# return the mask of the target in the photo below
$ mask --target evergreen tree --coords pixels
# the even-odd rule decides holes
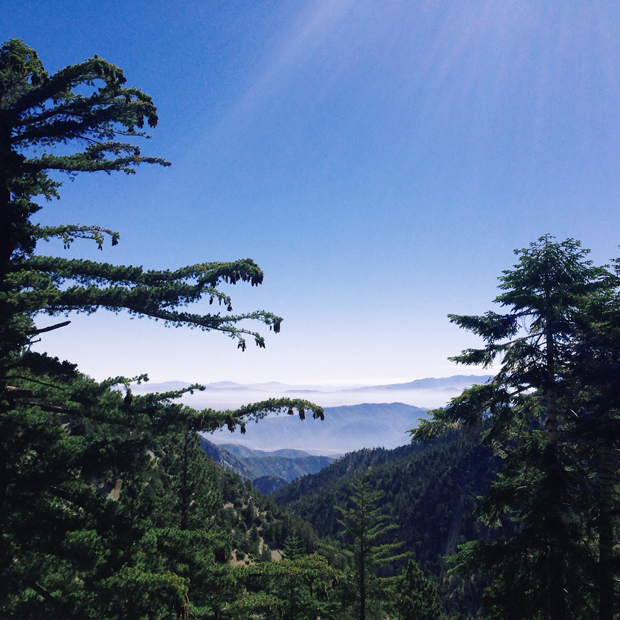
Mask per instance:
[[[478,542],[467,545],[456,558],[463,567],[480,567],[494,571],[494,583],[486,598],[490,613],[503,618],[548,618],[558,620],[565,618],[570,608],[572,617],[592,617],[592,593],[590,575],[596,572],[583,541],[582,517],[590,510],[587,502],[580,504],[587,478],[577,475],[582,468],[570,432],[574,427],[573,393],[568,381],[575,358],[577,338],[582,326],[586,301],[605,286],[604,270],[593,267],[579,243],[570,239],[558,244],[546,235],[525,249],[517,251],[520,260],[513,270],[505,271],[499,282],[504,292],[494,301],[511,309],[507,314],[488,312],[482,316],[450,316],[451,321],[485,339],[485,348],[467,350],[452,360],[466,364],[478,364],[488,368],[499,357],[501,365],[495,377],[487,384],[473,387],[451,401],[445,409],[432,411],[432,420],[424,422],[412,432],[414,438],[428,440],[457,425],[478,429],[484,442],[504,458],[504,472],[486,495],[479,510],[480,516],[489,527],[502,526],[501,535],[493,542]]]
[[[285,560],[278,562],[258,563],[232,569],[231,574],[235,580],[235,591],[230,593],[230,600],[223,608],[223,617],[244,620],[251,617],[278,620],[313,620],[332,617],[335,609],[333,586],[337,576],[336,571],[322,558],[315,555],[309,555],[293,560]]]
[[[415,561],[411,558],[396,587],[393,608],[396,614],[395,618],[399,620],[439,620],[442,616],[441,608],[437,602],[437,592],[434,583],[424,576],[423,572]]]
[[[580,414],[574,417],[569,439],[578,449],[586,479],[590,483],[586,490],[594,497],[594,504],[588,519],[588,529],[596,533],[596,546],[598,550],[598,586],[599,620],[611,620],[615,617],[617,570],[618,563],[616,552],[618,503],[616,489],[620,481],[618,473],[618,449],[620,445],[620,396],[617,389],[620,379],[620,260],[614,260],[613,271],[607,274],[605,285],[588,297],[576,342],[574,360],[565,381],[570,385],[572,410]]]
[[[172,271],[147,271],[142,268],[36,255],[37,243],[59,238],[67,249],[78,239],[93,240],[101,250],[107,237],[116,246],[119,234],[98,226],[71,225],[41,226],[31,220],[42,207],[36,200],[58,198],[61,184],[54,175],[96,171],[133,173],[140,164],[170,165],[164,159],[143,156],[134,139],[144,137],[143,126],[156,127],[157,111],[148,95],[126,85],[122,70],[97,56],[49,75],[35,52],[20,40],[11,40],[0,47],[0,533],[0,616],[7,618],[161,618],[188,613],[195,586],[190,568],[209,564],[218,543],[209,529],[215,499],[192,433],[226,427],[245,431],[245,421],[296,406],[302,419],[310,409],[316,418],[323,417],[322,409],[305,401],[271,400],[224,412],[207,409],[199,412],[173,403],[185,390],[133,398],[129,385],[147,377],[117,377],[98,383],[85,377],[72,364],[30,351],[30,345],[46,332],[69,325],[69,320],[38,330],[33,319],[41,312],[53,316],[104,309],[153,318],[169,324],[221,331],[234,339],[243,350],[248,335],[262,348],[263,336],[238,325],[245,319],[258,321],[279,332],[281,318],[265,311],[232,315],[231,299],[217,288],[222,282],[261,284],[263,272],[249,259],[223,263],[202,263]],[[202,298],[217,303],[227,311],[203,315],[186,311],[185,306]]]
[[[258,561],[265,562],[271,562],[272,560],[272,555],[271,551],[269,547],[266,543],[263,543],[262,547]]]
[[[339,522],[343,527],[343,537],[349,549],[352,562],[352,572],[350,576],[350,585],[352,589],[352,598],[348,602],[351,606],[352,617],[361,620],[369,620],[382,617],[382,602],[385,597],[383,590],[375,573],[377,569],[402,559],[408,555],[393,553],[403,544],[399,542],[387,543],[382,541],[388,532],[398,528],[395,524],[385,524],[386,515],[380,515],[381,509],[376,506],[376,502],[382,497],[382,491],[371,491],[371,476],[367,473],[352,484],[351,508],[336,507],[343,517]]]
[[[301,541],[296,532],[293,530],[286,539],[285,544],[283,551],[283,559],[288,560],[296,560],[300,558],[306,554]]]

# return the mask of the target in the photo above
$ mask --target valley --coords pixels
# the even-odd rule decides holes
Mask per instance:
[[[216,463],[230,471],[237,474],[244,480],[249,480],[261,493],[266,494],[274,491],[286,483],[303,476],[316,473],[336,460],[336,457],[311,455],[301,450],[278,450],[271,452],[251,449],[239,444],[215,444],[202,436],[201,441],[201,448]]]

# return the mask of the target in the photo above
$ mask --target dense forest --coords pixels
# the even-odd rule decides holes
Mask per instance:
[[[143,155],[135,142],[158,124],[157,111],[149,95],[127,85],[122,70],[97,56],[49,75],[34,50],[19,40],[10,40],[0,48],[0,609],[2,618],[142,618],[425,619],[463,616],[514,619],[614,618],[618,616],[618,459],[620,395],[620,261],[597,268],[576,240],[557,242],[548,234],[517,253],[517,264],[501,276],[496,302],[504,311],[475,316],[452,315],[449,320],[483,339],[483,348],[465,350],[453,360],[492,369],[497,373],[487,383],[469,388],[410,432],[415,443],[393,451],[367,450],[348,455],[317,474],[300,478],[267,498],[237,476],[216,466],[201,448],[200,433],[225,427],[245,433],[247,423],[279,410],[320,425],[324,409],[303,399],[271,399],[229,411],[191,409],[177,400],[200,385],[159,394],[133,395],[131,386],[148,378],[115,376],[97,383],[73,364],[33,350],[31,345],[70,323],[66,320],[38,328],[34,317],[107,310],[156,319],[163,323],[225,333],[243,350],[249,340],[264,348],[264,336],[246,326],[253,321],[279,333],[282,319],[266,310],[234,315],[231,298],[220,290],[222,283],[260,285],[264,274],[252,260],[200,263],[170,271],[40,255],[40,242],[59,239],[67,249],[77,240],[117,246],[119,233],[96,225],[42,225],[34,222],[44,200],[59,199],[60,174],[134,172],[139,165],[169,165],[164,159]],[[210,314],[191,313],[186,306],[204,299],[218,308]]]
[[[446,558],[457,552],[457,546],[468,541],[488,539],[488,530],[472,516],[478,497],[484,493],[500,468],[500,462],[491,451],[459,433],[453,434],[427,445],[415,443],[392,450],[376,449],[350,453],[317,474],[306,476],[279,489],[273,495],[273,499],[308,521],[320,537],[338,541],[342,531],[336,506],[350,506],[350,488],[362,473],[369,472],[373,488],[383,492],[377,504],[390,522],[399,526],[392,535],[436,583],[444,610],[450,614],[476,615],[485,575],[475,575],[474,580],[447,573],[450,567]],[[402,560],[383,570],[382,576],[388,576],[401,570],[407,561]]]

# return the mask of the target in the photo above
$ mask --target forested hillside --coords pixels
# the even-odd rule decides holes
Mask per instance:
[[[351,484],[364,472],[370,473],[372,487],[384,493],[378,504],[389,522],[399,525],[394,537],[404,542],[404,549],[412,553],[422,568],[437,581],[442,602],[446,611],[475,614],[483,582],[446,575],[448,564],[444,557],[455,552],[458,544],[489,536],[471,514],[477,504],[477,498],[485,492],[498,471],[499,462],[488,448],[482,447],[459,432],[428,445],[416,443],[392,450],[377,449],[363,450],[348,454],[317,474],[306,476],[279,489],[273,495],[273,499],[307,520],[314,528],[319,536],[336,538],[342,529],[336,505],[348,505]]]
[[[284,506],[280,506],[269,496],[264,496],[248,481],[241,480],[240,476],[213,463],[212,470],[220,498],[220,503],[216,520],[223,531],[232,533],[228,558],[248,563],[258,561],[268,561],[281,558],[287,540],[293,532],[299,539],[300,551],[306,554],[314,553],[317,549],[318,537],[313,528],[301,517],[292,513]]]

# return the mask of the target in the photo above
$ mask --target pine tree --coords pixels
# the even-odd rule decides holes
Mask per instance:
[[[615,583],[617,579],[617,557],[616,552],[618,503],[616,489],[620,481],[617,464],[620,433],[620,396],[616,387],[620,380],[620,260],[614,260],[613,271],[607,274],[604,287],[588,297],[576,342],[574,361],[565,380],[570,385],[572,410],[579,413],[573,420],[570,438],[579,451],[583,469],[590,484],[588,490],[596,502],[588,518],[588,528],[597,533],[598,561],[598,620],[611,620],[615,617],[616,601]]]
[[[375,505],[384,493],[380,491],[371,491],[371,475],[367,473],[352,484],[351,508],[335,507],[344,516],[339,522],[343,527],[342,534],[351,556],[352,564],[351,584],[352,590],[351,610],[355,619],[364,620],[382,616],[381,605],[384,594],[375,573],[377,569],[405,558],[407,553],[398,554],[393,552],[403,544],[399,542],[387,543],[382,541],[389,532],[398,528],[395,524],[385,524],[386,515],[381,515],[381,509]]]
[[[413,438],[427,440],[455,426],[463,426],[480,431],[483,443],[492,446],[504,460],[504,472],[486,495],[479,510],[480,516],[489,527],[501,526],[501,535],[495,541],[469,543],[456,558],[463,568],[479,567],[494,571],[495,581],[486,598],[490,612],[504,618],[548,618],[558,620],[567,617],[569,607],[574,618],[591,616],[591,592],[589,575],[596,571],[584,546],[581,518],[590,508],[580,503],[586,478],[579,476],[580,460],[570,439],[575,417],[569,379],[587,300],[605,285],[604,270],[594,267],[579,243],[570,239],[558,244],[546,235],[525,249],[517,251],[519,263],[500,278],[500,287],[504,292],[494,301],[511,309],[507,314],[488,312],[482,316],[450,316],[451,321],[483,338],[486,346],[481,349],[469,349],[452,359],[460,363],[490,366],[499,357],[499,371],[488,384],[473,387],[451,401],[445,409],[432,411],[432,421],[423,422],[413,433]]]
[[[194,586],[184,567],[205,561],[214,548],[204,527],[209,523],[212,497],[197,502],[197,492],[208,480],[192,434],[225,426],[245,432],[245,421],[261,418],[269,412],[296,407],[302,419],[310,409],[315,418],[324,418],[322,409],[302,400],[274,399],[229,411],[195,410],[173,403],[184,391],[133,397],[129,385],[147,377],[117,377],[98,383],[82,375],[73,364],[30,351],[30,345],[48,331],[69,325],[69,320],[38,330],[33,322],[38,313],[59,316],[72,312],[90,313],[102,309],[153,318],[170,324],[224,332],[244,350],[248,336],[263,348],[263,336],[238,325],[245,319],[261,322],[278,333],[282,319],[266,311],[232,314],[232,299],[217,288],[221,283],[261,285],[263,273],[252,260],[201,263],[172,271],[156,271],[84,260],[41,256],[35,252],[39,242],[60,239],[67,250],[77,239],[92,240],[103,250],[105,239],[117,245],[119,234],[96,225],[38,226],[31,218],[43,207],[36,201],[59,198],[60,183],[54,175],[87,172],[133,172],[140,164],[170,165],[161,158],[143,156],[135,140],[145,136],[144,126],[157,126],[157,111],[148,95],[127,85],[122,70],[97,56],[49,75],[34,50],[19,40],[10,40],[0,48],[0,532],[0,615],[7,618],[161,618],[187,613]],[[184,307],[202,298],[224,307],[227,313],[195,314]],[[174,557],[180,539],[189,558]],[[171,502],[161,502],[156,490],[171,494]],[[197,550],[196,541],[202,536],[206,543]]]
[[[442,612],[437,600],[437,591],[434,583],[426,577],[416,562],[410,559],[396,587],[395,598],[393,608],[396,614],[395,619],[400,620],[440,620]]]
[[[313,620],[333,617],[335,607],[333,585],[337,577],[336,571],[321,557],[313,554],[293,560],[286,560],[279,562],[262,562],[241,567],[235,567],[229,572],[235,581],[235,589],[229,595],[231,600],[223,607],[224,617],[245,620],[251,617],[279,620]]]
[[[302,545],[302,542],[296,532],[293,530],[286,539],[283,551],[283,560],[296,560],[306,555],[305,550]]]
[[[262,547],[258,561],[263,562],[271,562],[272,560],[272,555],[271,551],[269,547],[264,541]]]

